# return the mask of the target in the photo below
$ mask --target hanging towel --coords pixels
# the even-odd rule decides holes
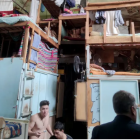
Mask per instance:
[[[70,8],[76,7],[75,6],[75,0],[66,0],[66,1]]]
[[[33,0],[31,1],[30,12],[30,17],[36,24],[37,16],[38,12],[39,2],[38,0]]]
[[[41,7],[41,12],[44,12],[45,11],[45,7],[42,2]]]
[[[38,48],[39,48],[39,46],[41,39],[40,35],[39,35],[35,33],[33,43],[33,47]],[[39,53],[37,51],[33,50],[31,52],[31,56],[30,60],[34,61],[34,62],[38,63],[37,53]],[[30,63],[30,67],[31,69],[35,69],[36,67],[36,65],[32,63]]]
[[[115,15],[115,11],[107,11],[105,12],[106,18],[106,35],[109,36],[114,35],[118,35],[119,34],[119,30],[116,26],[115,28],[115,19],[114,21]]]
[[[123,16],[122,18],[121,10],[116,10],[115,13],[115,19],[114,17],[115,23],[115,27],[122,26],[124,23]]]

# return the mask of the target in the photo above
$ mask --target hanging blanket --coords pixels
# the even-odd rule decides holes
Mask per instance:
[[[37,48],[38,50],[39,46],[41,40],[41,36],[35,33],[33,43],[33,47]],[[31,58],[30,59],[35,62],[38,63],[38,59],[37,56],[38,52],[32,49],[31,52]],[[31,69],[35,69],[36,67],[36,65],[32,63],[30,63],[30,67]]]
[[[22,134],[22,125],[19,123],[10,122],[6,121],[5,124],[6,122],[6,126],[4,130],[4,134],[3,138],[6,139],[18,137]]]
[[[38,68],[44,69],[52,72],[55,72],[55,70],[57,63],[57,56],[58,50],[53,48],[49,48],[49,47],[48,45],[43,43],[42,41],[39,46],[40,52],[39,50],[38,59]]]

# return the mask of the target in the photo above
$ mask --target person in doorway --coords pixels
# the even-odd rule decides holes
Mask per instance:
[[[137,107],[136,105],[134,96],[132,94],[125,91],[118,91],[113,97],[113,106],[115,111],[117,115],[113,121],[106,124],[101,125],[94,128],[92,134],[92,139],[140,139],[140,125],[136,124],[136,115],[137,115],[136,111]]]
[[[72,139],[72,137],[64,133],[64,125],[60,122],[56,122],[54,128],[54,136],[53,136],[49,139]]]
[[[46,137],[46,132],[48,131],[52,137],[53,133],[49,124],[49,103],[46,99],[45,101],[41,101],[40,104],[40,113],[38,113],[32,116],[30,120],[28,131],[29,138],[32,139],[45,139]]]

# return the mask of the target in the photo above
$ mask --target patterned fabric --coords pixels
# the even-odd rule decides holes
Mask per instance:
[[[5,139],[14,138],[20,136],[22,133],[22,125],[19,123],[10,122],[6,121],[5,124],[6,122],[6,126],[4,130],[4,134],[3,138]]]
[[[38,68],[44,69],[52,72],[55,72],[56,65],[57,63],[57,58],[58,60],[57,56],[58,50],[53,48],[49,48],[49,47],[48,45],[43,43],[42,41],[39,46],[40,52],[39,50],[38,59]]]
[[[20,56],[21,58],[21,56],[23,45],[24,37],[25,33],[24,31],[23,36],[21,42],[20,48],[19,49],[18,56]]]

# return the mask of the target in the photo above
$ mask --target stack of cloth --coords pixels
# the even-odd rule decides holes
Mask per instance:
[[[0,16],[1,18],[3,14],[8,14],[6,15],[13,14],[13,1],[11,0],[0,0]]]

